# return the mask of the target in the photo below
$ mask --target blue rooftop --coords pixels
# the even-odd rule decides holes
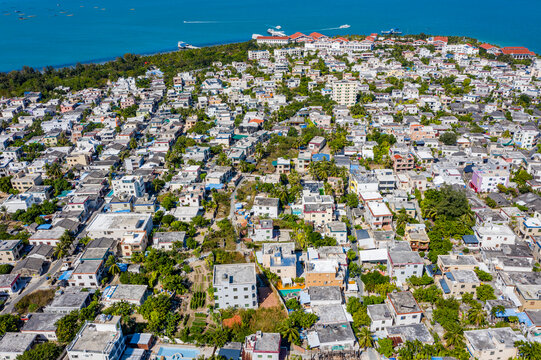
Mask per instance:
[[[326,154],[315,154],[312,156],[312,160],[315,161],[329,161],[330,159],[330,155]]]
[[[464,235],[462,238],[465,244],[479,244],[479,242],[475,235]]]
[[[69,270],[67,271],[66,271],[58,278],[59,282],[61,280],[69,280],[69,279],[71,276],[73,272],[74,271]]]
[[[218,189],[222,189],[224,186],[224,184],[209,184],[206,186],[206,190]]]
[[[425,267],[429,276],[433,277],[436,275],[440,275],[442,274],[440,269],[434,264],[430,264]]]
[[[449,294],[450,293],[450,289],[448,285],[445,280],[446,279],[440,279],[439,281],[442,288],[445,294]]]
[[[367,230],[363,229],[357,229],[355,232],[357,241],[358,240],[371,238]]]

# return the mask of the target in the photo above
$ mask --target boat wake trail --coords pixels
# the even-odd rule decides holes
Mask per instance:
[[[183,23],[186,24],[226,24],[245,23],[251,23],[255,21],[246,21],[236,20],[224,21],[204,20],[184,20]]]
[[[319,30],[321,31],[332,30],[338,30],[342,28],[339,27],[333,27],[329,28],[325,28]]]
[[[215,21],[184,21],[185,24],[210,24],[219,23],[223,23],[225,22]]]

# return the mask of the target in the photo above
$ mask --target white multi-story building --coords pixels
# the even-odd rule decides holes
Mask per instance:
[[[531,149],[536,146],[538,139],[539,135],[539,131],[532,129],[520,129],[514,133],[513,138],[514,145],[520,148]]]
[[[511,229],[506,225],[493,224],[489,223],[484,225],[477,225],[473,227],[476,236],[479,241],[479,246],[482,248],[499,248],[505,244],[515,244],[516,236],[512,229]]]
[[[112,180],[112,185],[115,197],[123,194],[127,194],[132,195],[137,197],[141,197],[144,195],[145,191],[144,181],[142,176],[137,176],[127,175],[117,179]]]
[[[366,209],[365,214],[366,222],[369,223],[372,229],[379,229],[390,230],[392,223],[392,214],[391,212],[385,203],[376,201],[368,201],[366,205]]]
[[[67,353],[70,360],[116,360],[120,359],[125,348],[125,343],[124,338],[120,324],[120,316],[113,317],[101,314],[94,322],[86,322],[78,333],[73,341],[67,347]]]
[[[255,263],[247,264],[238,264],[216,265],[214,267],[213,285],[214,289],[215,302],[216,308],[227,308],[231,307],[246,308],[251,308],[253,309],[258,307],[257,289]]]
[[[422,318],[423,312],[411,292],[407,291],[400,292],[395,292],[389,293],[386,301],[392,316],[396,325],[407,325],[420,323]]]
[[[256,241],[272,241],[274,236],[274,232],[273,228],[274,228],[272,220],[260,220],[259,224],[254,225],[253,236],[253,240]]]
[[[424,262],[417,252],[404,249],[391,249],[389,252],[388,264],[389,272],[392,277],[396,277],[396,281],[401,284],[405,282],[410,276],[422,276],[423,272]]]
[[[525,340],[523,336],[518,334],[509,327],[504,327],[500,328],[495,328],[475,330],[464,331],[464,335],[466,342],[466,346],[470,354],[475,358],[481,360],[502,360],[517,357],[518,353],[517,347],[514,345],[516,341]]]
[[[502,161],[500,162],[491,162],[479,165],[474,167],[472,178],[470,182],[470,187],[474,189],[477,192],[481,193],[498,191],[498,185],[508,186],[510,174],[509,168],[509,164]]]
[[[70,286],[89,287],[95,288],[100,286],[102,277],[105,271],[104,260],[83,260],[78,263],[75,268],[68,282],[69,282]]]
[[[7,332],[0,340],[0,360],[15,360],[18,356],[23,354],[25,351],[29,350],[37,343],[38,337],[36,334],[27,334],[19,332]]]
[[[279,208],[279,199],[275,198],[270,198],[259,196],[254,198],[254,203],[252,209],[254,216],[267,216],[271,218],[278,218]]]
[[[336,239],[338,244],[343,245],[348,243],[348,239],[347,235],[348,233],[346,224],[340,221],[335,221],[327,223],[327,235]]]
[[[252,51],[248,51],[248,59],[250,60],[254,60],[269,59],[270,57],[270,52],[267,50],[250,50]]]
[[[244,352],[249,355],[251,359],[279,360],[280,354],[281,337],[279,333],[266,333],[259,331],[255,334],[250,335],[245,338],[244,348]]]
[[[107,238],[115,240],[122,240],[125,234],[130,232],[135,233],[144,233],[148,236],[153,226],[151,214],[135,213],[99,213],[94,219],[87,228],[87,235],[94,239],[99,238]]]
[[[355,105],[357,96],[357,89],[358,85],[356,81],[340,80],[342,81],[337,81],[332,84],[332,100],[336,101],[338,104],[342,105],[351,106]]]
[[[393,326],[393,318],[387,304],[376,304],[372,305],[367,305],[367,313],[371,320],[370,331],[377,335],[381,336],[385,333],[384,330],[388,327]]]

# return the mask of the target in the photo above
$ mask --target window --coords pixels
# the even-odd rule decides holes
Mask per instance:
[[[400,320],[401,318],[401,320],[405,320],[406,317],[405,316],[401,316]]]

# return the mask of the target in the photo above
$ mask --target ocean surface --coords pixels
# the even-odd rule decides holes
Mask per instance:
[[[195,0],[0,0],[0,71],[19,69],[25,65],[38,68],[48,65],[65,66],[81,62],[101,62],[128,53],[144,54],[175,50],[178,40],[198,46],[250,40],[252,33],[265,34],[268,27],[280,25],[286,33],[317,31],[328,35],[349,34],[367,34],[398,27],[405,33],[428,33],[432,34],[470,36],[502,46],[524,46],[541,53],[541,0],[445,0],[441,1],[415,0],[337,0],[333,1],[315,0],[307,1]],[[351,24],[350,29],[337,29],[341,24]]]

